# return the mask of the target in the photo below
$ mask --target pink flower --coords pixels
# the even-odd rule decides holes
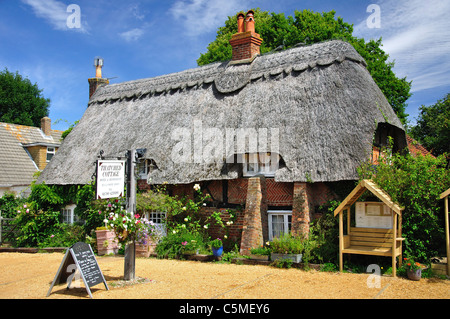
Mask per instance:
[[[55,236],[53,234],[49,237],[53,238]]]
[[[103,212],[99,211],[99,215],[103,214],[101,213]]]
[[[187,245],[187,241],[185,241],[183,242],[182,243],[183,246]]]
[[[138,218],[136,219],[140,218],[140,215],[139,214],[135,214],[135,218]]]

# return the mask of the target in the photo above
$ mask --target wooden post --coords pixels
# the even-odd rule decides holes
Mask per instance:
[[[446,241],[447,261],[447,275],[449,275],[450,277],[450,249],[449,227],[449,209],[448,202],[449,196],[446,196],[444,199],[445,211],[445,223]]]
[[[131,213],[134,217],[136,206],[136,181],[135,172],[136,150],[128,150],[127,155],[128,180],[127,185],[127,212]],[[135,244],[133,238],[133,242],[126,245],[125,249],[124,274],[124,280],[135,280]]]
[[[134,242],[127,244],[125,248],[125,255],[124,274],[124,280],[134,280],[135,278],[135,242]]]
[[[402,237],[402,215],[401,212],[398,216],[398,228],[397,237],[400,238]],[[400,241],[399,245],[400,247],[399,263],[398,266],[401,267],[402,265],[403,260],[402,253],[402,242],[404,241]],[[396,214],[394,213],[396,212],[392,211],[393,214]]]
[[[342,254],[344,244],[343,231],[343,211],[340,211],[339,214],[339,262],[340,272],[344,271],[343,270],[343,252]]]
[[[394,217],[393,224],[393,234],[392,253],[392,273],[393,277],[396,277],[396,254],[397,236],[397,215],[394,211],[393,214],[393,219]]]

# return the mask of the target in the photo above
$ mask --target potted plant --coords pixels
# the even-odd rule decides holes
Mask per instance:
[[[136,237],[136,257],[148,257],[155,252],[155,248],[157,244],[163,235],[163,233],[160,228],[157,227],[153,222],[148,220],[145,218],[141,218],[140,222],[142,226],[137,230]]]
[[[96,231],[97,247],[98,255],[100,256],[108,254],[117,254],[118,252],[118,241],[114,232],[114,231],[110,230],[105,227],[97,227],[95,233]]]
[[[289,233],[285,233],[276,238],[270,243],[271,251],[271,260],[273,261],[281,259],[289,259],[296,263],[301,262],[302,258],[302,254],[304,250],[304,238],[300,236],[294,236]]]
[[[411,280],[415,281],[419,281],[421,277],[421,273],[422,271],[425,267],[419,263],[415,261],[413,257],[407,257],[409,258],[404,258],[404,267],[406,270],[407,277]]]
[[[268,261],[270,256],[270,248],[266,246],[263,245],[260,247],[250,249],[250,258],[252,259]]]
[[[213,254],[215,257],[219,257],[222,255],[223,251],[223,244],[221,239],[219,238],[214,239],[216,240],[211,241],[211,245],[213,253]]]

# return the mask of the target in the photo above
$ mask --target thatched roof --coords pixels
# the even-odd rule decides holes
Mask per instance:
[[[271,129],[279,129],[279,152],[285,165],[276,172],[275,181],[332,181],[357,179],[356,167],[371,153],[373,136],[378,123],[386,122],[403,132],[403,127],[382,93],[367,71],[365,61],[350,44],[340,41],[331,41],[259,56],[250,64],[216,63],[172,74],[100,87],[90,100],[88,108],[79,123],[68,136],[39,179],[49,184],[83,184],[90,181],[94,168],[93,163],[102,149],[106,155],[122,156],[128,148],[147,148],[146,157],[154,160],[158,168],[150,176],[151,182],[157,184],[165,182],[174,184],[208,180],[238,178],[240,166],[216,162],[211,164],[199,163],[194,154],[189,163],[174,162],[172,152],[179,146],[180,138],[177,133],[189,131],[192,145],[198,145],[198,123],[204,129],[213,128],[225,138],[226,129],[267,129],[269,138]],[[400,141],[405,147],[407,141]]]

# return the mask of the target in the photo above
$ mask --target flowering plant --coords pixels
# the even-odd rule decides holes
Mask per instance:
[[[404,258],[404,268],[407,270],[412,271],[416,271],[416,270],[424,268],[423,265],[422,265],[414,260],[414,258],[410,257],[408,258]]]
[[[141,218],[140,222],[140,226],[137,231],[136,238],[138,244],[142,245],[146,245],[153,241],[158,242],[164,235],[164,234],[163,230],[152,222],[145,218]]]
[[[124,208],[124,198],[118,199],[108,199],[103,206],[103,210],[99,210],[99,214],[104,214],[105,216],[104,222],[106,227],[110,230],[114,231],[119,242],[122,243],[134,242],[135,240],[139,240],[142,235],[142,230],[145,226],[145,224],[138,214],[135,214],[131,212],[127,212]]]
[[[214,248],[219,248],[223,246],[222,240],[219,238],[214,239],[216,240],[211,241],[211,246]]]

